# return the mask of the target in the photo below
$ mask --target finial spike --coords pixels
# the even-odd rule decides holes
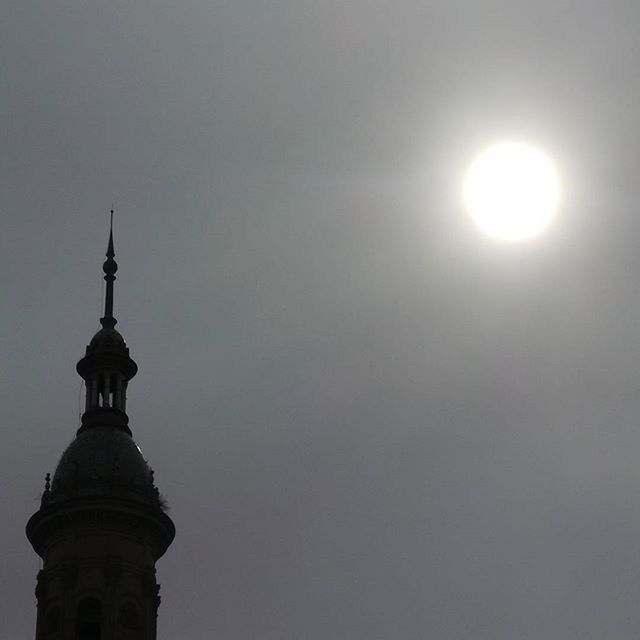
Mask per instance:
[[[113,258],[115,254],[114,252],[113,239],[113,220],[114,212],[113,207],[110,212],[110,231],[107,251],[106,256],[109,258]]]
[[[51,477],[48,472],[45,477],[45,488],[43,493],[41,497],[41,508],[45,506],[48,502],[50,497],[51,485]]]
[[[106,255],[107,259],[103,265],[103,270],[105,274],[104,279],[106,281],[105,302],[105,308],[104,317],[100,319],[103,327],[114,327],[117,321],[113,317],[113,295],[115,275],[117,271],[117,264],[114,259],[113,226],[113,207],[110,212],[110,228],[108,244]]]

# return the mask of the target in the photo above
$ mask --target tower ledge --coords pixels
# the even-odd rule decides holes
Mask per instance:
[[[112,533],[123,534],[137,538],[150,546],[154,561],[163,555],[175,537],[175,528],[171,519],[160,510],[137,502],[114,498],[103,498],[97,503],[95,499],[88,497],[70,502],[48,505],[42,508],[29,519],[26,528],[27,537],[38,555],[44,558],[49,550],[71,533],[75,536],[95,535],[96,531],[107,534]]]

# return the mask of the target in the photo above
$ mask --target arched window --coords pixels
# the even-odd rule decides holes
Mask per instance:
[[[116,374],[112,374],[109,378],[109,393],[108,406],[114,408],[118,408],[119,400],[117,392],[118,384],[118,378]]]
[[[79,602],[77,613],[77,640],[101,640],[102,616],[102,608],[100,603],[97,599],[88,597]]]
[[[107,401],[106,397],[105,382],[105,378],[104,374],[99,374],[97,384],[97,406],[102,407],[106,406]]]

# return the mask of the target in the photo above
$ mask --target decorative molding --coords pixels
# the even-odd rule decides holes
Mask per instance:
[[[160,510],[131,501],[96,499],[88,499],[53,505],[41,509],[32,516],[27,525],[27,536],[37,553],[42,557],[52,542],[71,531],[77,533],[85,529],[98,529],[102,531],[114,530],[143,537],[150,545],[155,560],[162,556],[174,538],[175,528],[170,518]]]

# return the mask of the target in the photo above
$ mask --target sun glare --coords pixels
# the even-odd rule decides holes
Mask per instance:
[[[521,242],[537,236],[549,225],[557,210],[560,197],[560,184],[555,166],[551,159],[540,150],[528,144],[517,142],[502,142],[488,147],[475,158],[468,169],[463,186],[463,196],[465,205],[472,218],[482,231],[495,239],[506,242]]]

